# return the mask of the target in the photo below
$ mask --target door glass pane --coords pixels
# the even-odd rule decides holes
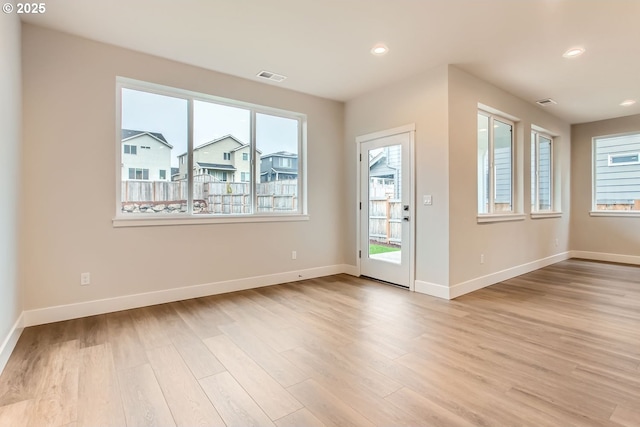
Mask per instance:
[[[403,208],[402,202],[401,171],[402,145],[393,145],[379,148],[368,150],[369,172],[369,201],[369,258],[400,264],[401,260]]]

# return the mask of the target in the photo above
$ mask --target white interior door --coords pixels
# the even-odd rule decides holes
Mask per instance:
[[[413,200],[411,155],[413,138],[413,130],[400,129],[363,136],[358,138],[360,154],[360,239],[359,250],[361,275],[392,283],[404,287],[411,288],[413,261]]]

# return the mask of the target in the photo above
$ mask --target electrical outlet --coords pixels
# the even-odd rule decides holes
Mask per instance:
[[[480,257],[480,263],[483,264],[484,264],[485,260],[484,254],[481,254]]]
[[[89,271],[84,273],[81,273],[80,284],[81,286],[85,286],[90,284],[91,280]]]
[[[297,258],[297,251],[292,251],[291,258],[292,260],[296,260]]]

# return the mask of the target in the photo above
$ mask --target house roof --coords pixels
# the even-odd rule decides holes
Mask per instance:
[[[233,165],[225,164],[219,164],[203,162],[196,162],[197,165],[202,168],[214,169],[223,170],[235,171],[236,169]]]
[[[279,173],[293,174],[297,175],[298,174],[298,170],[295,168],[271,168],[270,171],[272,172]],[[262,171],[261,175],[264,175],[271,172],[263,172]]]
[[[245,144],[236,137],[230,134],[218,138],[207,142],[206,142],[194,148],[194,151],[199,150],[210,145],[212,145],[219,142],[227,139],[231,139],[238,143],[240,145],[231,151],[236,151],[245,147],[249,144]],[[187,152],[185,152],[181,154],[177,157],[181,157],[187,154]]]
[[[197,150],[201,149],[207,146],[212,145],[219,142],[227,139],[231,139],[233,140],[241,146],[236,148],[241,148],[248,144],[245,144],[236,137],[230,134],[218,138],[207,142],[206,142],[194,148],[194,151]]]
[[[147,135],[157,140],[170,148],[174,148],[165,138],[162,133],[151,132],[147,131],[127,129],[121,129],[121,138],[122,142],[128,141],[135,138],[145,135]]]
[[[262,156],[261,158],[276,157],[298,158],[297,154],[285,151],[279,151]]]

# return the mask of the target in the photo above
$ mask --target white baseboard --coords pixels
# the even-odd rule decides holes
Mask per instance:
[[[447,286],[428,282],[417,280],[415,280],[414,285],[414,291],[420,293],[445,299],[451,299],[450,294],[450,288]]]
[[[0,375],[5,367],[19,339],[24,328],[23,325],[24,312],[20,315],[7,336],[2,343],[0,347]]]
[[[571,256],[571,252],[564,252],[559,254],[554,255],[524,264],[510,268],[491,274],[453,285],[450,292],[451,299],[455,298],[474,291],[509,279],[520,275],[525,274],[561,261],[568,260]]]
[[[335,265],[246,278],[191,286],[84,302],[24,311],[5,340],[0,348],[0,367],[5,363],[20,335],[22,328],[42,324],[164,303],[261,287],[342,273],[359,277],[359,270],[357,266],[341,264]],[[570,258],[580,258],[640,265],[640,256],[613,254],[582,251],[569,251],[477,278],[451,286],[415,280],[415,291],[445,299],[452,299],[465,294]]]
[[[629,264],[640,265],[640,256],[617,254],[583,251],[577,251],[573,250],[575,251],[571,251],[571,258],[578,258],[591,260],[611,262]]]
[[[342,272],[349,275],[359,277],[360,275],[359,266],[349,265],[344,264],[346,265],[342,265],[343,270]]]
[[[329,266],[232,280],[137,294],[71,304],[24,311],[23,314],[25,327],[124,310],[194,298],[238,291],[326,276],[348,272],[350,266],[344,265]]]
[[[440,298],[449,299],[453,299],[463,295],[506,280],[547,266],[571,258],[572,252],[565,252],[548,257],[517,266],[463,282],[457,284],[450,287],[443,285],[415,280],[415,291]]]

